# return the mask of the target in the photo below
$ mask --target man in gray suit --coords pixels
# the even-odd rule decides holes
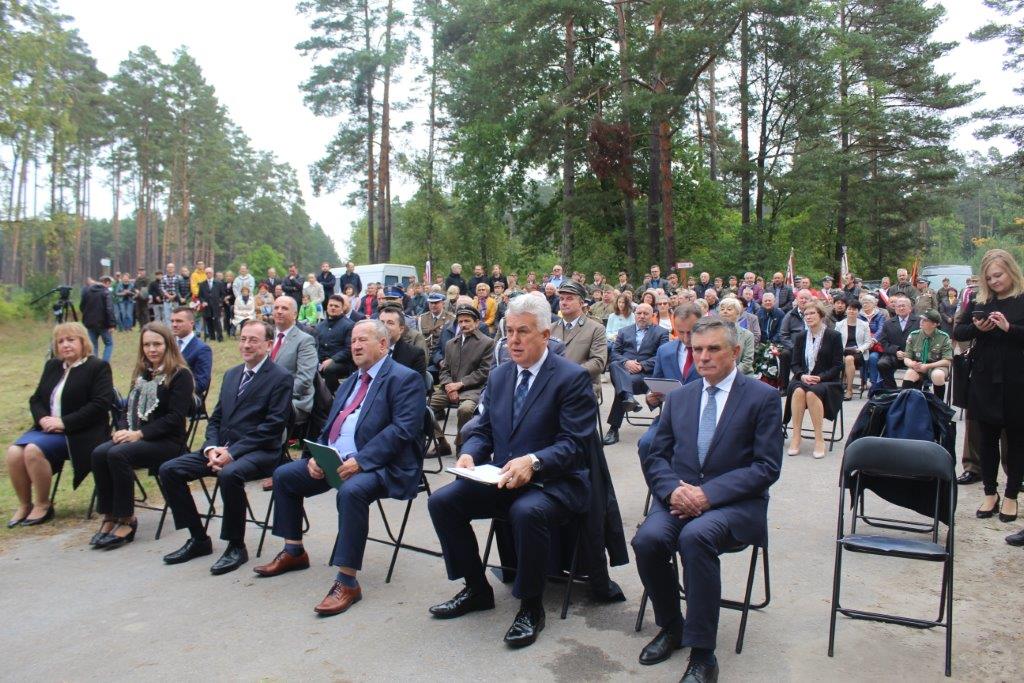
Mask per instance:
[[[314,377],[317,370],[318,362],[315,339],[296,327],[297,310],[294,299],[289,296],[281,296],[274,301],[273,312],[275,328],[270,357],[273,362],[289,372],[293,377],[292,405],[294,412],[294,423],[299,424],[304,423],[312,409],[314,397]]]

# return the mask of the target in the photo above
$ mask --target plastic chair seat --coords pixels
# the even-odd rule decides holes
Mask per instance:
[[[933,561],[943,561],[947,559],[947,551],[945,546],[926,541],[877,535],[856,534],[844,536],[841,542],[844,549],[853,552],[858,552],[896,557]]]

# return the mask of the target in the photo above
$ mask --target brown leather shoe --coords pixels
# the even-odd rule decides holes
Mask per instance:
[[[437,441],[436,446],[432,455],[435,456],[448,456],[452,454],[452,448],[446,439],[442,438]]]
[[[330,590],[323,600],[314,608],[315,612],[323,616],[331,616],[339,614],[345,611],[350,607],[361,599],[361,587],[350,588],[345,586],[336,580]]]
[[[266,564],[254,567],[253,571],[259,575],[265,577],[273,577],[291,571],[306,569],[310,566],[308,554],[304,551],[300,556],[293,556],[282,550],[272,561]]]

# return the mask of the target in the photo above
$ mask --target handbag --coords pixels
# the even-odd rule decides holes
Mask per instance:
[[[952,392],[951,401],[954,406],[966,409],[968,401],[970,378],[973,366],[972,349],[968,349],[964,354],[954,355],[952,362]]]
[[[872,345],[869,350],[871,352],[880,353],[884,353],[884,348],[880,342],[876,340]]]

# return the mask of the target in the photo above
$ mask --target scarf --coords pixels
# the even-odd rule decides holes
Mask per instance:
[[[163,383],[165,376],[160,367],[151,378],[147,379],[143,376],[138,377],[129,396],[127,416],[130,430],[138,430],[141,424],[147,421],[149,417],[159,404],[157,393],[158,387]]]

